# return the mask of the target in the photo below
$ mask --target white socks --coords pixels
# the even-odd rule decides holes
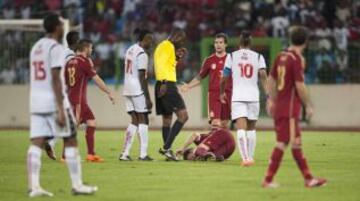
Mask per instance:
[[[255,130],[247,131],[240,129],[237,132],[237,142],[240,154],[243,161],[248,161],[248,160],[252,161],[254,160],[254,156],[256,144],[256,132]]]
[[[71,180],[72,182],[72,188],[82,185],[82,180],[81,165],[81,161],[79,152],[77,147],[65,147],[65,159],[68,166],[69,171]]]
[[[42,151],[39,147],[34,145],[30,145],[27,156],[27,163],[28,181],[28,185],[29,189],[33,189],[41,187],[40,186],[40,179],[41,159],[41,155]]]
[[[139,130],[140,146],[140,157],[143,158],[146,156],[147,156],[148,140],[148,125],[144,124],[139,124]]]
[[[249,159],[247,143],[246,131],[241,129],[237,130],[237,143],[241,157],[243,161],[248,161]]]
[[[247,136],[248,150],[249,158],[250,160],[254,160],[254,156],[256,144],[256,130],[250,130],[252,131],[247,131]]]
[[[124,155],[128,156],[132,145],[134,140],[134,137],[137,131],[137,126],[133,125],[134,124],[129,124],[127,129],[126,132],[124,143],[123,154]]]

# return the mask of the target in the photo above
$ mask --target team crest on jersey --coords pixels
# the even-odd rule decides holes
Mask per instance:
[[[212,110],[209,115],[210,117],[214,117],[214,112]]]
[[[214,62],[211,66],[211,69],[215,70],[216,68],[216,64]]]
[[[221,60],[220,59],[219,64],[222,64],[224,62]]]

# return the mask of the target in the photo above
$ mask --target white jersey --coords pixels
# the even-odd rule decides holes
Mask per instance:
[[[240,49],[229,54],[226,58],[225,64],[225,68],[231,69],[232,74],[233,84],[232,101],[234,102],[238,101],[255,102],[259,101],[258,77],[258,73],[261,68],[266,68],[266,64],[263,56],[256,52],[249,49]]]
[[[66,48],[65,51],[65,63],[69,62],[68,61],[76,56],[74,51],[69,48]]]
[[[124,88],[123,95],[126,96],[136,96],[140,95],[144,93],[141,87],[140,81],[139,78],[139,70],[147,70],[148,62],[148,56],[142,47],[137,44],[133,44],[135,45],[130,46],[128,50],[126,51],[125,60],[125,66],[124,73],[125,71]]]
[[[56,40],[44,37],[36,42],[34,46],[32,47],[30,55],[30,112],[39,114],[50,113],[55,112],[57,109],[55,96],[52,85],[52,78],[51,69],[54,68],[59,67],[63,68],[65,61],[64,47],[56,41]]]

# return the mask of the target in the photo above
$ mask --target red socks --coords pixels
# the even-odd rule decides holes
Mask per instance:
[[[296,162],[298,167],[302,173],[304,179],[309,180],[313,178],[308,167],[306,160],[303,155],[302,150],[303,149],[292,149],[292,153],[293,157],[294,158]]]
[[[273,177],[276,173],[280,165],[283,155],[284,151],[278,148],[276,146],[273,150],[270,161],[267,172],[265,179],[265,181],[269,183],[272,182],[273,178]]]
[[[88,154],[91,155],[95,155],[94,146],[94,141],[95,127],[87,126],[86,131],[86,139]]]

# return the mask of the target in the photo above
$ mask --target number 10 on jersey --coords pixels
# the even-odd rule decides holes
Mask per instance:
[[[251,64],[247,63],[246,64],[240,63],[239,65],[241,76],[241,77],[250,78],[252,77],[253,73],[253,66]]]

